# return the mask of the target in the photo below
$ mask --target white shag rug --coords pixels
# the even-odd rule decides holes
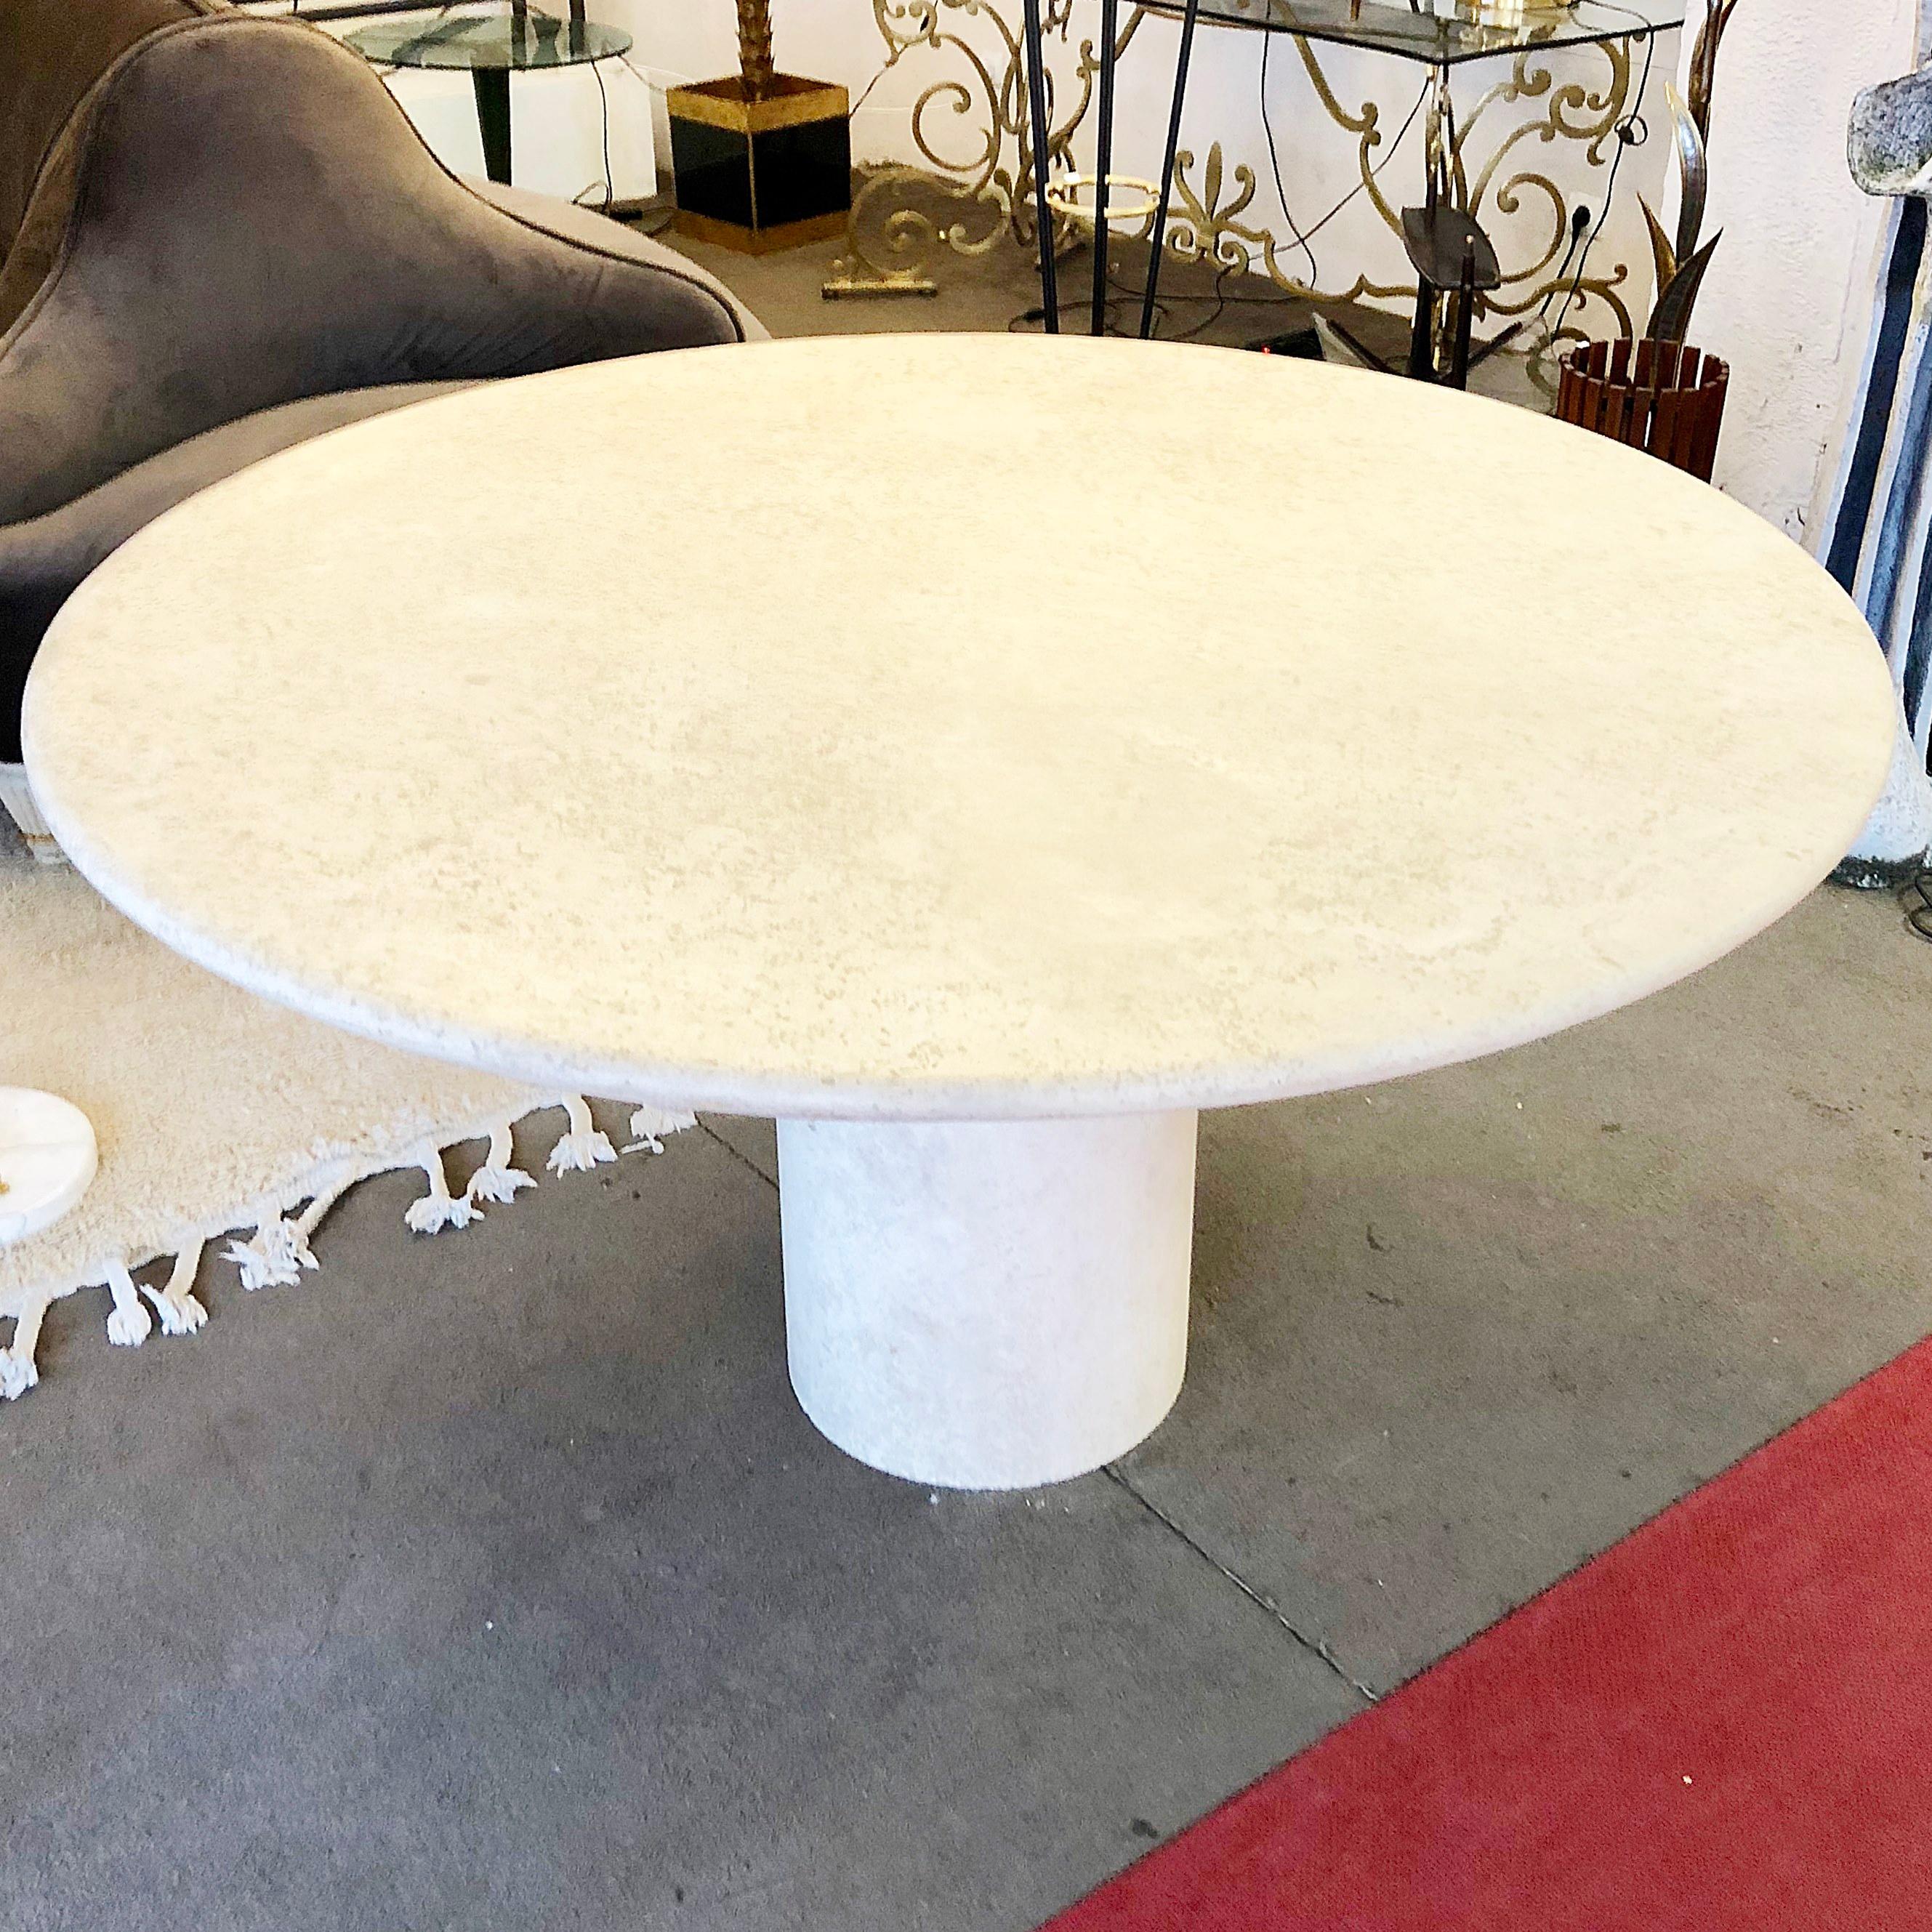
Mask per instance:
[[[421,1235],[460,1228],[536,1181],[512,1165],[511,1126],[532,1111],[564,1106],[568,1123],[547,1162],[553,1174],[588,1169],[619,1156],[580,1096],[550,1093],[394,1051],[320,1025],[234,987],[172,953],[116,913],[73,870],[36,866],[0,830],[0,1085],[46,1089],[70,1100],[91,1118],[100,1144],[100,1172],[81,1204],[59,1223],[0,1250],[0,1324],[12,1318],[11,1341],[0,1352],[0,1396],[17,1397],[36,1383],[35,1347],[46,1307],[81,1288],[106,1288],[109,1340],[138,1346],[158,1322],[164,1334],[192,1334],[207,1318],[192,1289],[206,1244],[224,1235],[245,1288],[294,1282],[319,1264],[309,1243],[322,1216],[350,1186],[376,1173],[420,1166],[428,1190],[407,1211],[407,1228]],[[644,1106],[632,1115],[632,1150],[661,1151],[662,1136],[695,1124],[691,1114]],[[488,1136],[488,1155],[460,1194],[447,1185],[442,1150]],[[151,1282],[134,1274],[158,1259],[172,1262]]]

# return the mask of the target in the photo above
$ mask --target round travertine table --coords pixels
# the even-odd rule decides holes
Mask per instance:
[[[34,671],[26,720],[29,768],[57,835],[106,895],[166,943],[241,984],[356,1032],[536,1082],[778,1118],[790,1366],[803,1407],[832,1440],[875,1466],[933,1484],[1011,1487],[1071,1476],[1124,1453],[1158,1424],[1179,1388],[1186,1349],[1196,1111],[1383,1080],[1526,1042],[1640,998],[1725,953],[1792,906],[1843,854],[1886,775],[1893,706],[1881,658],[1852,605],[1796,547],[1750,513],[1652,459],[1550,421],[1424,385],[1238,352],[1109,340],[904,335],[685,351],[498,384],[364,422],[272,458],[167,514],[117,554],[68,604]]]

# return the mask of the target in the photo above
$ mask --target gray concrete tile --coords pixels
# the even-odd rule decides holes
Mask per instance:
[[[838,334],[996,329],[1040,298],[1033,258],[1018,245],[995,247],[987,256],[973,261],[953,256],[939,268],[940,292],[934,296],[872,296],[827,301],[820,290],[845,247],[844,238],[758,258],[700,242],[673,232],[659,238],[723,280],[777,337]]]
[[[940,249],[929,265],[940,288],[935,296],[874,296],[826,301],[820,290],[845,245],[843,240],[757,259],[667,232],[660,238],[724,280],[778,338],[836,334],[1039,329],[1040,323],[1021,320],[1041,303],[1036,257],[1032,250],[1004,239],[970,258]],[[1241,345],[1309,322],[1313,310],[1262,277],[1225,278],[1210,264],[1169,262],[1162,268],[1157,333],[1219,346]],[[1114,250],[1111,277],[1115,291],[1108,328],[1119,335],[1137,333],[1146,262],[1145,245],[1122,237]],[[1088,327],[1092,258],[1078,248],[1061,260],[1059,284],[1065,328],[1084,333]],[[1340,312],[1359,337],[1380,352],[1406,354],[1408,324],[1375,310],[1352,304]],[[1486,383],[1492,376],[1493,363],[1480,372]]]
[[[776,1187],[778,1176],[776,1122],[771,1120],[708,1114],[701,1118],[701,1124]]]
[[[1624,1012],[1501,1058],[1366,1091],[1211,1116],[1204,1122],[1190,1377],[1173,1418],[1125,1466],[1134,1484],[1353,1672],[1384,1688],[1410,1674],[1932,1330],[1932,1293],[1922,1232],[1932,1174],[1932,1081],[1915,1046],[1932,985],[1932,949],[1905,933],[1891,900],[1822,890],[1764,938],[1697,978]]]
[[[1036,1496],[932,1497],[851,1463],[803,1421],[785,1382],[774,1192],[717,1142],[688,1133],[661,1157],[548,1184],[466,1233],[412,1241],[399,1226],[410,1182],[375,1182],[346,1201],[317,1238],[324,1270],[302,1286],[248,1297],[211,1269],[214,1320],[200,1338],[109,1352],[94,1297],[56,1309],[42,1387],[0,1418],[0,1607],[8,1634],[0,1920],[11,1932],[428,1932],[677,1928],[705,1932],[1024,1928],[1357,1708],[1342,1682],[1105,1476]]]

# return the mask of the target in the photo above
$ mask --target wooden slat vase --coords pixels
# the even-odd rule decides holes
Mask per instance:
[[[1727,390],[1730,368],[1724,361],[1685,345],[1626,338],[1583,345],[1567,354],[1561,362],[1558,417],[1648,452],[1707,482],[1712,476]]]

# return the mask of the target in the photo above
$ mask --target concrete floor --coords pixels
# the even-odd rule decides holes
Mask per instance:
[[[91,1297],[56,1306],[39,1389],[0,1418],[1,1609],[9,1635],[0,1922],[17,1932],[691,1928],[714,1932],[1023,1930],[1932,1328],[1918,1218],[1932,1169],[1932,1112],[1916,1039],[1932,951],[1904,932],[1891,902],[1824,891],[1731,961],[1629,1012],[1498,1059],[1372,1090],[1212,1116],[1204,1135],[1192,1372],[1169,1423],[1114,1471],[1033,1496],[935,1496],[851,1464],[802,1421],[787,1390],[770,1127],[716,1119],[656,1159],[552,1184],[461,1236],[411,1240],[400,1228],[410,1182],[371,1183],[337,1210],[310,1285],[245,1298],[225,1269],[207,1270],[215,1319],[197,1340],[108,1352]]]
[[[92,1296],[56,1306],[38,1390],[0,1414],[0,1600],[8,1662],[0,1778],[0,1924],[12,1932],[1020,1932],[1932,1328],[1918,1215],[1932,1177],[1932,1108],[1919,1033],[1932,960],[1888,899],[1822,890],[1766,937],[1685,986],[1549,1042],[1387,1088],[1210,1116],[1203,1136],[1191,1378],[1170,1421],[1114,1470],[1031,1496],[940,1496],[866,1472],[817,1437],[788,1393],[770,1126],[715,1118],[656,1158],[553,1184],[464,1234],[413,1240],[400,1229],[407,1180],[368,1184],[325,1226],[311,1282],[248,1298],[215,1266],[202,1287],[216,1318],[197,1340],[108,1351]]]
[[[937,296],[824,298],[820,289],[844,248],[842,241],[757,259],[696,242],[666,230],[660,236],[727,283],[778,337],[928,329],[1039,331],[1041,297],[1035,256],[1017,246],[1001,245],[972,260],[936,256],[932,262]],[[1310,322],[1315,311],[1258,275],[1224,276],[1202,265],[1172,262],[1163,267],[1156,333],[1164,339],[1183,337],[1214,346],[1244,346]],[[1115,293],[1108,315],[1109,334],[1137,334],[1146,262],[1145,247],[1124,242],[1116,248],[1108,279]],[[1552,403],[1534,389],[1525,356],[1506,351],[1478,364],[1471,374],[1472,390],[1546,411]],[[1329,309],[1362,343],[1383,358],[1406,360],[1408,320],[1356,304]],[[1077,247],[1060,263],[1062,327],[1071,334],[1089,329],[1092,262],[1090,252]]]
[[[824,298],[821,286],[843,250],[842,241],[758,258],[747,256],[665,231],[659,236],[727,283],[777,336],[930,329],[1038,331],[1040,293],[1034,256],[1017,247],[1002,246],[975,260],[937,258],[933,268],[938,295]],[[1258,340],[1306,321],[1309,310],[1256,277],[1244,288],[1230,280],[1222,292],[1230,298],[1216,314],[1214,276],[1196,266],[1178,264],[1163,274],[1163,336],[1198,328],[1202,341],[1226,344]],[[1137,326],[1146,251],[1123,248],[1111,277],[1117,292],[1108,325],[1112,333],[1131,333]],[[1086,332],[1091,256],[1078,249],[1061,264],[1063,327],[1070,332]]]

